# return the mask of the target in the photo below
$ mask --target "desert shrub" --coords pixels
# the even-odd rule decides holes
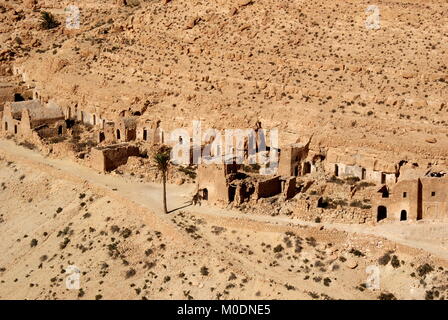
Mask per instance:
[[[132,232],[130,229],[126,228],[121,232],[121,236],[124,238],[127,238],[131,236]]]
[[[381,293],[378,297],[379,300],[397,300],[397,298],[391,293]]]
[[[56,137],[52,137],[48,139],[48,143],[51,144],[56,144],[62,142],[66,140],[66,137],[64,136],[54,136]]]
[[[136,274],[136,270],[132,268],[127,271],[126,272],[125,278],[128,279],[131,277],[132,277]]]
[[[330,183],[341,184],[341,185],[344,184],[344,181],[340,179],[335,176],[332,176],[331,178],[326,181]]]
[[[69,238],[65,238],[63,242],[60,243],[60,248],[61,250],[66,248],[66,247],[70,241],[70,240]]]
[[[196,178],[197,174],[193,168],[191,167],[185,167],[181,166],[177,169],[181,172],[188,176],[189,178],[194,179]]]
[[[42,11],[41,13],[40,24],[41,28],[45,30],[47,30],[55,28],[59,26],[60,24],[56,19],[52,13],[46,11]]]
[[[280,245],[278,245],[274,248],[273,249],[274,253],[276,253],[280,252],[284,250],[283,246],[279,244]]]
[[[350,253],[358,257],[361,257],[366,255],[364,254],[360,251],[356,249],[352,248],[350,251]]]
[[[346,178],[345,177],[345,181],[349,184],[352,185],[360,181],[360,178],[354,176],[350,176]]]
[[[378,263],[383,266],[387,265],[390,262],[391,258],[390,252],[386,252],[383,256],[378,259]]]
[[[30,243],[30,246],[33,247],[37,246],[38,242],[36,239],[32,239]]]
[[[285,288],[289,291],[290,290],[296,290],[296,289],[293,285],[285,284]]]
[[[362,189],[368,187],[375,186],[375,183],[368,182],[364,181],[361,182],[357,185],[359,189]]]
[[[204,267],[201,267],[200,271],[201,275],[205,276],[209,275],[209,271],[207,267],[203,266]]]
[[[434,268],[430,265],[428,263],[424,263],[426,264],[420,265],[417,269],[418,274],[421,278],[422,277],[431,272],[434,271]]]
[[[362,208],[363,204],[360,200],[355,200],[350,203],[350,207],[355,207]]]
[[[36,146],[32,143],[25,141],[21,142],[20,141],[19,145],[29,149],[32,150],[36,149]]]
[[[394,268],[396,268],[400,267],[400,262],[397,256],[395,255],[392,257],[391,264]]]

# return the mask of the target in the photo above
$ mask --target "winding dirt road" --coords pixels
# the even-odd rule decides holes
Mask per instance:
[[[378,236],[414,248],[421,249],[444,259],[448,259],[448,222],[435,222],[421,221],[417,223],[391,223],[374,226],[367,225],[314,223],[285,217],[277,217],[248,214],[243,214],[238,211],[219,208],[205,205],[195,206],[190,205],[191,195],[195,189],[195,185],[167,185],[167,192],[168,210],[175,211],[181,209],[194,214],[218,216],[222,218],[250,220],[275,225],[296,225],[320,227],[353,233]],[[124,177],[111,174],[103,174],[72,161],[65,159],[55,159],[44,156],[32,150],[16,145],[13,141],[5,140],[0,140],[0,151],[5,154],[9,154],[17,161],[21,161],[31,165],[37,165],[42,168],[48,167],[58,170],[65,176],[83,180],[89,185],[115,192],[126,199],[149,209],[169,224],[169,216],[163,213],[161,198],[162,188],[160,184],[152,183],[146,183],[128,180]]]

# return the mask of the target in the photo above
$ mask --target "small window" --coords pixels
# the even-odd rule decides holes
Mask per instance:
[[[403,198],[406,198],[407,196],[407,192],[403,192]]]
[[[431,192],[431,196],[434,197],[436,194],[436,192]]]

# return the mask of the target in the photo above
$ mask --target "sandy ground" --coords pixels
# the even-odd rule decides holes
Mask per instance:
[[[439,299],[447,297],[448,280],[446,246],[446,225],[426,223],[411,225],[385,225],[376,227],[315,224],[275,217],[255,216],[204,206],[199,207],[187,206],[194,185],[168,186],[168,201],[171,214],[162,214],[160,198],[161,185],[138,182],[122,176],[104,175],[66,160],[51,159],[7,141],[0,141],[0,232],[2,240],[0,246],[0,299],[11,299],[232,299],[371,299],[395,297],[399,299]],[[71,290],[66,288],[66,268],[74,264],[80,271],[80,289]]]

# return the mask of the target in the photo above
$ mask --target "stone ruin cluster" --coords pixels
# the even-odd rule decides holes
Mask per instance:
[[[259,166],[251,164],[245,158],[243,163],[209,164],[190,165],[197,173],[197,189],[201,198],[211,204],[239,208],[250,208],[254,211],[265,211],[269,214],[284,214],[314,221],[333,221],[357,223],[388,221],[415,221],[423,219],[441,220],[448,218],[448,178],[446,168],[432,167],[420,168],[418,164],[403,160],[383,159],[376,154],[352,149],[322,148],[314,144],[311,136],[307,141],[281,145],[277,151],[279,155],[278,173],[270,175],[259,175]],[[0,88],[0,104],[1,134],[10,137],[19,137],[33,144],[44,145],[74,134],[74,126],[89,126],[95,141],[87,154],[83,154],[81,158],[86,158],[90,166],[102,172],[110,172],[127,162],[130,157],[138,157],[150,150],[156,145],[172,143],[164,134],[159,120],[136,114],[122,113],[110,118],[81,106],[61,106],[54,100],[43,97],[37,88],[24,82],[19,69],[14,75],[3,70],[3,82]]]

